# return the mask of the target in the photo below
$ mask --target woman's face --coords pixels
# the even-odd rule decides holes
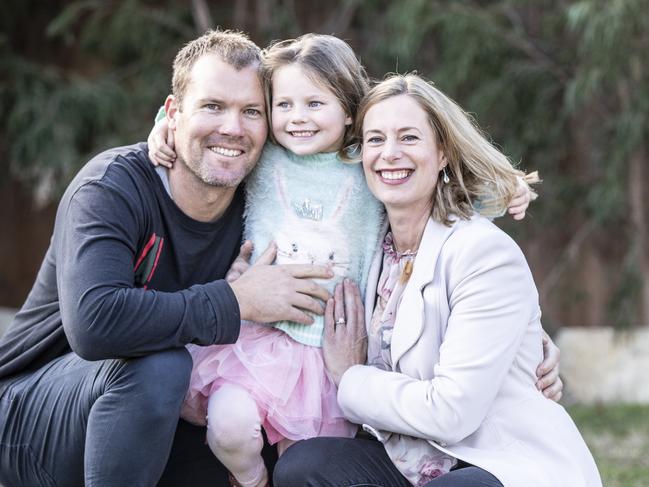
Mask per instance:
[[[426,113],[410,95],[398,95],[376,103],[366,112],[363,122],[363,141],[362,162],[368,186],[374,195],[385,205],[388,210],[402,208],[413,212],[413,215],[420,215],[422,211],[431,211],[432,199],[439,172],[446,164],[443,153],[438,147],[435,134],[430,124]]]

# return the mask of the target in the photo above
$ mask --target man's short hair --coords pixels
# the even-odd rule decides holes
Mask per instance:
[[[210,30],[200,37],[186,44],[176,55],[173,65],[172,92],[180,107],[190,80],[190,73],[196,61],[205,54],[216,54],[225,62],[238,70],[256,64],[260,64],[262,59],[262,51],[244,32],[228,30],[223,31],[217,30]]]

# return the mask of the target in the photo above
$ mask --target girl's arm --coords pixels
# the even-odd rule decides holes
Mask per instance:
[[[176,158],[173,132],[169,127],[168,121],[163,107],[161,107],[156,116],[156,122],[149,135],[147,141],[149,149],[149,157],[152,163],[156,166],[160,165],[171,168]]]
[[[531,172],[533,173],[526,174],[524,178],[519,178],[519,185],[516,194],[508,206],[507,212],[511,215],[514,220],[521,220],[525,218],[526,211],[529,206],[530,202],[535,200],[538,196],[536,192],[532,189],[530,185],[540,182],[537,171]]]

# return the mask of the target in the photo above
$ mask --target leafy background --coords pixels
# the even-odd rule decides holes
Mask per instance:
[[[94,0],[68,1],[5,0],[0,30],[0,306],[18,307],[26,297],[48,244],[58,197],[79,167],[100,150],[145,139],[156,111],[170,89],[171,63],[180,46],[211,27],[245,29],[259,45],[309,32],[335,34],[350,42],[371,75],[379,80],[386,72],[418,70],[468,109],[503,151],[525,170],[539,170],[544,181],[524,223],[498,221],[525,250],[539,288],[546,330],[555,331],[562,326],[613,326],[622,329],[649,324],[649,167],[649,14],[649,0],[278,0],[192,1]],[[645,406],[621,405],[598,406],[572,405],[569,410],[593,452],[607,487],[647,486],[649,476],[649,409]]]
[[[386,72],[418,70],[462,104],[515,163],[528,170],[539,170],[544,181],[523,225],[503,219],[500,224],[517,239],[529,259],[541,295],[545,327],[553,331],[563,325],[631,327],[649,323],[649,207],[647,203],[649,114],[649,0],[394,0],[342,0],[325,2],[309,0],[165,1],[62,1],[8,0],[0,24],[0,225],[6,230],[0,234],[0,306],[19,306],[28,292],[49,240],[57,197],[79,167],[94,154],[106,148],[145,139],[157,109],[170,89],[171,61],[181,45],[211,27],[245,29],[259,45],[309,32],[333,33],[350,42],[373,77],[380,79]]]

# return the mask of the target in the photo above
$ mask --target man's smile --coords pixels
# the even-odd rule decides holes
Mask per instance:
[[[218,146],[211,146],[207,148],[213,152],[220,155],[228,157],[237,157],[245,152],[240,149],[234,149]]]

